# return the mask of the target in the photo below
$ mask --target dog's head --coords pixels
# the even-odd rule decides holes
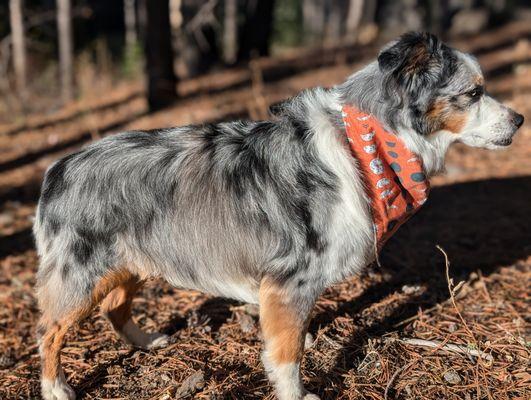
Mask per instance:
[[[450,132],[456,136],[456,140],[471,146],[487,148],[495,148],[510,145],[513,136],[524,120],[523,116],[498,102],[487,94],[483,76],[477,61],[471,56],[458,51],[447,46],[431,34],[413,32],[406,34],[382,50],[378,57],[378,66],[383,76],[383,89],[386,97],[400,105],[403,111],[401,121],[421,135],[432,135],[442,131]]]

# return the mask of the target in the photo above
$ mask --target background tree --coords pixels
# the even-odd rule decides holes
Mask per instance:
[[[73,42],[72,35],[71,12],[71,5],[70,0],[57,0],[57,19],[59,50],[59,70],[61,85],[61,93],[63,101],[70,101],[73,97],[73,88],[74,84],[73,73]]]
[[[237,40],[238,28],[238,0],[224,0],[224,13],[223,36],[223,55],[225,63],[230,64],[234,64],[237,58],[238,44]]]
[[[363,11],[365,0],[349,0],[348,13],[346,19],[346,35],[347,39],[351,40],[355,39],[359,29],[363,15]]]
[[[303,28],[307,41],[309,42],[314,39],[322,39],[325,28],[325,4],[324,0],[302,0]]]
[[[9,7],[10,5],[10,20],[12,41],[13,53],[13,65],[16,83],[16,87],[19,94],[23,96],[26,92],[26,52],[25,39],[23,15],[22,12],[23,0],[10,0]]]
[[[132,49],[136,46],[137,40],[137,22],[135,4],[135,0],[124,0],[124,15],[126,47],[126,51]]]
[[[326,13],[326,28],[325,39],[327,43],[335,44],[342,39],[345,31],[345,25],[347,14],[346,10],[348,10],[349,4],[349,0],[331,0],[326,2],[325,15]]]
[[[153,111],[163,108],[169,105],[177,99],[176,87],[177,81],[174,69],[174,60],[172,44],[169,14],[169,0],[149,0],[145,2],[146,12],[146,24],[145,41],[144,45],[146,64],[148,87],[148,102],[150,110]]]
[[[245,0],[244,8],[245,21],[240,30],[239,37],[238,61],[244,61],[249,59],[253,56],[265,56],[269,55],[269,51],[273,24],[273,13],[275,5],[275,0]]]
[[[181,6],[182,22],[180,30],[177,40],[177,46],[181,60],[186,70],[184,75],[187,77],[193,77],[207,72],[220,61],[220,53],[217,38],[216,26],[219,26],[219,19],[217,14],[218,8],[218,0],[182,0]]]

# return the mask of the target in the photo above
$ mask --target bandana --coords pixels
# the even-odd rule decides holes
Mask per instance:
[[[353,156],[358,162],[366,187],[366,192],[370,201],[378,249],[395,233],[397,229],[413,215],[427,199],[429,191],[429,183],[424,174],[420,158],[406,148],[403,142],[396,135],[385,130],[381,123],[371,115],[362,112],[352,106],[343,106],[342,115],[348,140]]]

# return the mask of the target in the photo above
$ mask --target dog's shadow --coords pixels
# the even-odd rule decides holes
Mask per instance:
[[[363,345],[370,339],[397,330],[394,325],[416,314],[420,306],[426,309],[448,298],[448,293],[443,256],[435,245],[440,245],[448,255],[451,263],[450,273],[455,282],[467,279],[471,272],[478,271],[487,276],[501,266],[512,264],[531,255],[531,230],[530,226],[531,204],[531,176],[502,179],[492,179],[455,184],[432,188],[428,203],[407,223],[397,233],[386,245],[380,256],[381,263],[385,271],[390,272],[391,278],[384,282],[370,287],[359,297],[350,302],[344,302],[334,313],[322,313],[315,316],[310,327],[314,332],[340,315],[350,315],[356,318],[363,308],[401,289],[405,285],[420,285],[426,287],[425,293],[410,303],[402,304],[382,320],[361,329],[344,349],[345,354],[338,357],[336,366],[322,381],[333,380],[341,387],[342,383],[336,371],[353,368],[360,358]]]

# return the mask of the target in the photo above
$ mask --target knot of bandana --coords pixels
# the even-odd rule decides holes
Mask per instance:
[[[343,106],[342,115],[347,137],[353,156],[358,162],[366,187],[366,192],[370,201],[378,248],[382,247],[386,240],[423,205],[427,198],[429,191],[429,182],[423,171],[421,159],[405,147],[403,142],[394,134],[385,130],[379,121],[371,115],[362,112],[352,106]]]

